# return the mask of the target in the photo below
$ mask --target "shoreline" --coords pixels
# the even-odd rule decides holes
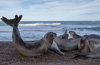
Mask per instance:
[[[57,54],[51,51],[48,52],[48,58],[43,57],[45,56],[30,57],[26,57],[19,54],[14,47],[12,42],[10,41],[0,41],[0,65],[100,65],[100,62],[96,62],[95,59],[87,58],[80,57],[75,59],[72,59],[72,55],[76,52],[78,51],[65,51],[67,52],[63,51],[61,52],[63,52],[68,56],[60,56]]]

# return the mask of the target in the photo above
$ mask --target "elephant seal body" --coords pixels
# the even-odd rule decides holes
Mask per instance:
[[[2,17],[1,20],[12,27],[13,28],[12,39],[15,47],[17,51],[21,54],[25,56],[37,56],[45,54],[44,55],[48,52],[47,51],[51,46],[53,42],[54,37],[56,37],[56,34],[52,32],[49,32],[45,34],[43,38],[37,41],[31,42],[24,42],[21,37],[20,34],[19,30],[18,29],[18,24],[22,17],[22,16],[21,14],[18,18],[17,14],[14,19],[7,19],[6,17]]]
[[[75,40],[71,39],[73,40],[69,39],[71,40],[67,39],[69,40],[58,38],[60,37],[56,37],[54,40],[60,49],[67,51],[72,50],[74,50],[78,48],[78,43],[80,43],[80,39],[73,39]]]
[[[84,35],[83,37],[88,37],[88,39],[100,39],[100,35],[92,34],[88,35]]]

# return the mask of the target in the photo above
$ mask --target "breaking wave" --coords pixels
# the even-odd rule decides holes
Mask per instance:
[[[34,26],[45,25],[61,25],[61,23],[35,23],[33,24],[18,24],[21,26]]]

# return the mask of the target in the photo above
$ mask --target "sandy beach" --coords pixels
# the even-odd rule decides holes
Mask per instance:
[[[72,55],[77,51],[67,51],[69,52],[62,51],[66,54],[68,55],[66,56],[60,56],[57,54],[51,51],[48,52],[48,58],[43,57],[45,56],[31,57],[26,57],[19,54],[14,47],[12,42],[0,42],[0,65],[100,65],[100,62],[96,62],[95,59],[87,58],[79,57],[81,58],[72,59]]]

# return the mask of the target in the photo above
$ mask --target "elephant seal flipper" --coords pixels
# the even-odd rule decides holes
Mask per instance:
[[[66,29],[65,32],[63,35],[61,35],[62,40],[63,39],[68,39],[69,34],[68,36],[67,31]]]
[[[100,58],[100,49],[97,49],[97,50],[89,52],[90,53],[77,53],[73,55],[75,56],[76,54],[76,57],[82,56],[92,58]]]
[[[84,53],[76,53],[74,54],[73,54],[72,58],[83,57],[84,57],[88,54]]]
[[[67,55],[60,51],[60,50],[57,45],[55,41],[53,41],[53,43],[49,49],[49,50],[53,51],[61,56],[65,56]]]

